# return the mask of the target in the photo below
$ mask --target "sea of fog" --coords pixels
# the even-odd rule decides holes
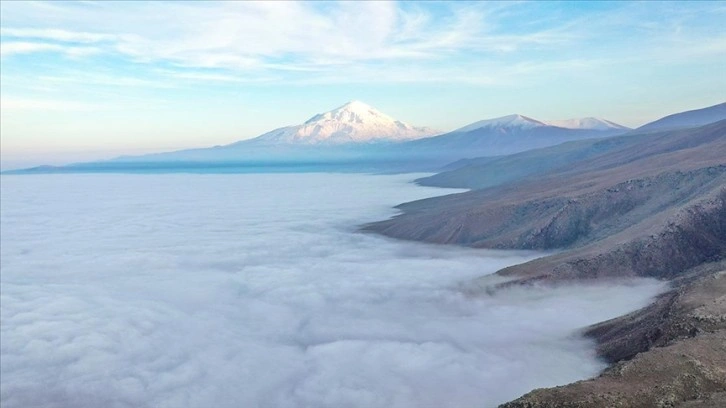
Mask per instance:
[[[533,253],[476,250],[398,241],[355,231],[358,225],[395,215],[392,205],[452,191],[411,185],[414,175],[309,174],[184,174],[131,175],[115,174],[9,176],[1,177],[0,404],[3,408],[38,407],[153,407],[157,408],[294,407],[491,407],[536,388],[562,384],[597,374],[605,365],[594,357],[594,345],[575,334],[579,328],[645,306],[664,286],[651,280],[556,288],[516,288],[474,298],[462,295],[455,288],[462,282],[535,257]]]

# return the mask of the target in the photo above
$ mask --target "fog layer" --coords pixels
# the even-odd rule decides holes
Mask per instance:
[[[534,253],[485,251],[396,241],[355,231],[357,225],[391,216],[396,203],[451,192],[407,183],[417,175],[389,176],[319,174],[173,175],[80,175],[2,176],[0,405],[4,408],[35,407],[456,407],[489,407],[535,388],[562,384],[596,374],[604,365],[594,357],[592,344],[574,334],[579,328],[644,306],[663,286],[647,280],[553,289],[517,288],[471,299],[456,291],[459,283],[535,257]]]

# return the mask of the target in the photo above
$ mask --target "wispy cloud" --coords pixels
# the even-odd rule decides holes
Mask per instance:
[[[100,48],[95,47],[75,46],[70,46],[47,43],[29,42],[3,42],[0,46],[0,56],[5,57],[20,54],[27,54],[43,52],[53,52],[63,54],[72,57],[79,57],[93,55],[102,52]]]
[[[139,87],[162,88],[172,88],[174,85],[168,82],[129,76],[117,76],[106,74],[85,73],[76,69],[75,71],[69,71],[59,72],[53,75],[44,75],[36,77],[37,81],[44,83],[55,84],[74,84],[97,85],[113,87]]]
[[[273,81],[275,77],[256,77],[253,79],[239,75],[229,74],[188,71],[163,70],[158,73],[166,78],[204,82],[216,82],[239,83],[256,83]]]
[[[109,54],[123,56],[139,63],[171,63],[190,68],[221,69],[268,77],[270,71],[291,72],[330,72],[344,67],[388,61],[419,61],[423,64],[440,63],[462,54],[510,52],[558,44],[569,40],[567,34],[554,29],[535,29],[516,34],[504,32],[497,23],[498,14],[510,5],[447,5],[436,13],[418,5],[400,5],[392,2],[334,3],[228,2],[206,4],[190,3],[151,3],[113,7],[80,7],[76,4],[66,7],[74,9],[72,14],[59,11],[46,28],[26,28],[7,23],[1,33],[4,38],[4,55],[49,51],[77,54],[83,51],[81,45],[93,44]],[[47,14],[47,7],[63,8],[63,5],[42,3],[17,5],[25,16]],[[10,41],[44,41],[22,47]],[[206,76],[213,82],[223,77],[201,73],[196,79]]]
[[[15,28],[0,28],[0,35],[8,37],[14,37],[47,40],[80,43],[91,43],[105,41],[113,41],[117,40],[117,35],[70,31],[62,29],[37,29]]]
[[[91,104],[70,100],[39,99],[17,98],[3,96],[0,100],[0,108],[4,111],[16,111],[20,110],[25,111],[31,110],[36,111],[91,111],[101,109],[101,106],[97,104]]]

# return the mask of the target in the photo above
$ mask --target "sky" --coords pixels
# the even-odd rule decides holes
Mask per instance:
[[[0,147],[3,168],[16,163],[60,163],[130,154],[223,144],[254,137],[272,129],[301,122],[352,100],[361,100],[395,118],[415,125],[450,130],[479,120],[518,113],[544,120],[597,116],[633,127],[672,113],[721,103],[726,95],[726,2],[433,2],[111,2],[9,1],[0,3]]]

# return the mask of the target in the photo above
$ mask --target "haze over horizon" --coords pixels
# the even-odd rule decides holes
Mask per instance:
[[[108,2],[4,2],[0,6],[1,101],[0,126],[3,169],[16,164],[56,164],[134,154],[225,144],[254,137],[282,126],[301,123],[317,113],[326,112],[350,100],[361,100],[405,123],[449,131],[479,120],[518,113],[544,121],[596,116],[633,128],[671,113],[723,103],[726,80],[713,66],[726,65],[726,30],[720,25],[726,15],[726,6],[720,2],[576,3],[437,3],[351,2],[327,3],[231,2],[212,3]]]

